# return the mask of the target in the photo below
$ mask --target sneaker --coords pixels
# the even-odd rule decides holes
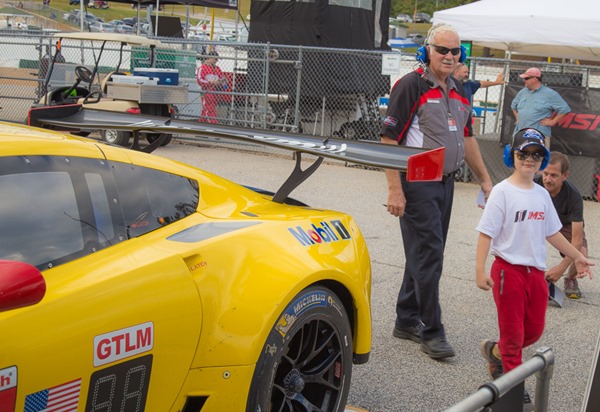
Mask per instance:
[[[393,332],[393,336],[402,339],[408,339],[413,341],[417,343],[421,343],[422,339],[422,335],[423,323],[416,324],[418,325],[407,327],[401,327],[395,326]]]
[[[566,277],[565,276],[564,283],[564,292],[567,297],[573,299],[577,299],[581,298],[581,292],[576,278],[570,279]]]
[[[433,359],[441,359],[455,356],[455,352],[451,345],[447,341],[445,336],[441,336],[428,340],[423,340],[421,343],[421,350],[427,354]]]
[[[533,404],[530,396],[526,389],[524,390],[523,401],[523,412],[530,412],[534,410],[534,406]]]
[[[493,353],[493,347],[498,343],[491,340],[483,340],[480,344],[480,349],[481,353],[484,358],[488,363],[488,369],[489,375],[493,381],[503,375],[503,367],[501,359],[496,357]]]

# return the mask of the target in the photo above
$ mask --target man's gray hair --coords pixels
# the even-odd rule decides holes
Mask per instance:
[[[432,26],[429,30],[427,34],[427,37],[426,44],[431,44],[434,38],[439,34],[445,32],[451,32],[455,34],[459,39],[459,43],[460,41],[460,37],[454,27],[446,23],[437,23]]]

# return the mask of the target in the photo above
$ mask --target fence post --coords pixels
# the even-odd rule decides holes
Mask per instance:
[[[294,127],[293,131],[300,134],[299,124],[300,126],[300,108],[301,86],[302,79],[303,61],[303,50],[302,46],[299,46],[298,53],[298,59],[295,65],[297,72],[296,97],[295,95],[294,121]]]
[[[267,128],[267,119],[269,108],[269,76],[271,56],[271,44],[269,41],[266,45],[265,64],[264,83],[263,81],[264,87],[264,113],[262,123],[262,128],[265,129]]]
[[[536,352],[536,356],[541,357],[545,363],[545,367],[537,372],[536,373],[535,406],[535,412],[546,412],[548,408],[549,393],[550,381],[553,375],[554,361],[555,357],[552,351],[549,347],[541,347]]]
[[[552,375],[554,362],[554,356],[551,349],[547,347],[540,347],[532,358],[494,381],[486,383],[475,392],[460,402],[445,410],[445,412],[472,412],[480,410],[485,407],[490,406],[516,386],[532,375],[536,374],[535,412],[546,412],[548,405],[549,386]]]

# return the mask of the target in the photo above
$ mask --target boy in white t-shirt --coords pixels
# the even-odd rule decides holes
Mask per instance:
[[[492,290],[497,309],[500,338],[498,342],[486,340],[481,343],[482,353],[488,362],[490,375],[494,379],[522,364],[522,349],[534,343],[543,335],[548,297],[548,286],[545,276],[546,247],[545,240],[575,262],[578,278],[592,275],[590,268],[594,264],[568,242],[559,232],[562,226],[547,190],[533,182],[534,175],[548,164],[550,154],[544,143],[544,135],[536,129],[522,129],[516,133],[511,144],[505,150],[504,162],[509,167],[514,167],[513,174],[494,187],[485,206],[484,212],[476,229],[480,232],[477,246],[476,267],[476,285],[483,290]],[[485,270],[485,263],[490,250],[495,259],[489,276]]]

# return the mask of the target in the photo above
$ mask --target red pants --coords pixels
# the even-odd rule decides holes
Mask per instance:
[[[545,323],[545,317],[548,301],[548,286],[543,271],[533,267],[517,265],[513,265],[496,256],[491,269],[491,276],[494,282],[493,293],[498,315],[498,323],[500,336],[499,345],[503,366],[505,373],[522,364],[522,349],[535,343],[543,334]]]
[[[217,115],[216,108],[218,101],[218,95],[212,94],[205,94],[202,99],[202,110],[201,115],[199,121],[202,122],[213,123],[217,123]]]

